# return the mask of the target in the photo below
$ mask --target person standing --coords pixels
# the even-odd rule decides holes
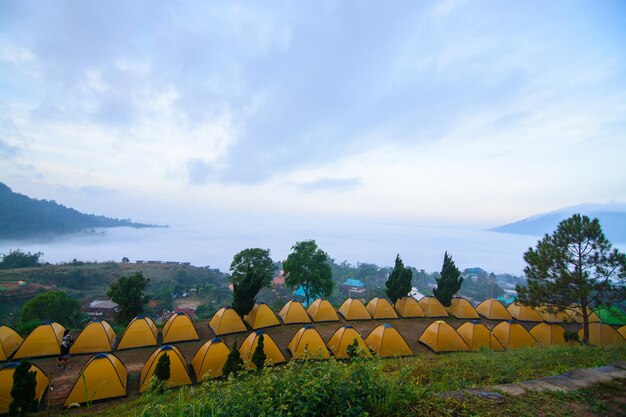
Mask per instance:
[[[70,348],[74,341],[70,331],[67,328],[64,332],[63,338],[61,344],[61,351],[60,355],[57,360],[57,366],[60,370],[64,372],[68,369],[68,365],[70,356]]]

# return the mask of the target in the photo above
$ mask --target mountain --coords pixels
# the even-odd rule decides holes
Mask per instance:
[[[118,219],[90,214],[85,214],[52,201],[35,199],[12,191],[8,186],[0,182],[0,239],[18,239],[58,235],[89,230],[95,228],[104,228],[125,226],[139,228],[160,226],[132,222],[130,219]]]
[[[575,206],[559,209],[551,212],[535,215],[525,219],[493,228],[488,230],[497,232],[517,234],[541,236],[547,233],[553,232],[556,228],[559,222],[569,217],[573,214],[578,213],[585,215],[591,218],[598,218],[602,227],[605,236],[613,243],[626,243],[626,204],[581,204]]]

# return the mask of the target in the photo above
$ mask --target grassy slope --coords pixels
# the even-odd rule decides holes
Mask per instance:
[[[495,406],[488,401],[469,397],[463,403],[435,396],[440,392],[500,383],[516,382],[561,373],[576,367],[592,367],[626,359],[626,344],[607,348],[585,347],[568,347],[532,348],[501,352],[484,351],[480,352],[422,356],[399,359],[365,361],[352,364],[334,361],[299,363],[291,362],[284,366],[266,370],[261,374],[247,374],[236,379],[211,381],[202,385],[173,390],[162,395],[150,394],[114,403],[98,404],[87,412],[78,409],[75,414],[106,417],[125,415],[133,416],[248,415],[336,415],[340,409],[345,415],[360,415],[364,412],[374,415],[550,415],[558,416],[579,415],[624,415],[624,382],[614,382],[603,388],[606,398],[602,398],[595,389],[568,394],[529,394],[521,398],[507,397],[507,403]]]

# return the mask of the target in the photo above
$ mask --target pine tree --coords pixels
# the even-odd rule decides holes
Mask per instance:
[[[227,377],[232,373],[235,377],[243,368],[243,362],[240,355],[239,351],[237,347],[237,342],[234,340],[231,351],[228,356],[223,368],[223,375]]]
[[[402,260],[398,254],[396,258],[394,268],[386,282],[386,286],[387,288],[386,293],[393,305],[400,298],[408,296],[411,290],[412,273],[411,268],[405,267]]]
[[[158,380],[164,382],[169,379],[171,375],[170,370],[170,366],[171,362],[168,354],[164,353],[159,357],[155,369],[154,374]]]
[[[15,370],[13,376],[13,384],[10,395],[13,399],[9,406],[9,414],[13,416],[25,417],[35,404],[35,397],[37,384],[35,371],[30,371],[31,363],[22,360]]]
[[[231,273],[230,280],[233,285],[233,309],[242,317],[251,311],[256,301],[256,296],[262,288],[270,286],[275,270],[275,266],[271,258],[270,258],[270,249],[250,248],[238,252],[234,257],[230,267]]]
[[[433,291],[434,296],[445,306],[447,307],[451,305],[452,297],[460,290],[463,280],[460,276],[460,272],[451,257],[445,251],[443,264],[440,278],[436,279],[437,287]]]
[[[258,342],[254,352],[252,356],[252,362],[256,367],[259,372],[263,369],[266,359],[266,355],[264,351],[264,336],[262,333],[258,338]]]

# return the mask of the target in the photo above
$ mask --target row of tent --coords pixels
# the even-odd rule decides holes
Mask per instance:
[[[494,298],[487,299],[474,308],[466,299],[458,297],[452,299],[451,306],[445,307],[434,297],[423,297],[418,301],[411,297],[400,298],[394,305],[384,298],[376,297],[365,306],[359,299],[347,298],[336,312],[328,300],[317,299],[306,309],[298,300],[290,300],[277,315],[265,303],[257,303],[243,321],[231,307],[224,307],[215,314],[208,324],[217,336],[247,331],[246,323],[253,330],[286,324],[339,321],[339,316],[348,321],[361,320],[383,320],[401,318],[440,318],[452,316],[458,319],[478,319],[482,317],[487,319],[505,321],[513,320],[535,322],[561,323],[570,322],[582,323],[582,313],[574,306],[568,312],[554,313],[547,307],[535,309],[515,302],[507,307]],[[589,322],[601,322],[600,317],[589,309]]]
[[[12,359],[30,358],[56,355],[60,354],[61,344],[65,329],[61,324],[54,322],[45,322],[35,328],[25,340],[9,326],[0,326],[0,361],[7,361],[13,354]],[[117,335],[109,323],[102,320],[95,320],[88,323],[78,336],[70,349],[70,354],[79,354],[112,352]],[[158,329],[156,325],[149,317],[139,316],[132,320],[123,334],[117,346],[118,350],[158,345]],[[192,321],[186,313],[176,313],[169,318],[162,330],[162,340],[164,344],[200,340]]]
[[[243,321],[231,307],[222,307],[208,323],[216,336],[248,331],[245,322],[254,330],[285,324],[339,321],[339,314],[346,320],[394,319],[401,317],[445,317],[452,315],[459,319],[477,319],[482,316],[488,319],[509,321],[513,319],[534,322],[553,322],[582,321],[580,313],[553,313],[547,308],[535,309],[515,303],[506,308],[496,299],[484,300],[475,310],[468,301],[462,298],[454,298],[450,307],[444,307],[435,297],[424,297],[418,301],[410,297],[404,297],[397,301],[394,308],[389,301],[383,298],[374,298],[366,306],[358,299],[348,298],[336,312],[328,300],[318,299],[305,310],[304,306],[296,300],[289,301],[277,315],[265,303],[257,303]],[[139,316],[130,322],[115,348],[116,333],[106,321],[93,320],[82,331],[71,348],[71,354],[80,354],[106,352],[142,347],[158,346],[159,329],[149,317]],[[0,326],[0,361],[7,361],[12,354],[14,359],[58,355],[65,327],[57,323],[44,323],[32,331],[25,340],[9,326]],[[161,331],[163,344],[200,340],[189,316],[181,312],[171,316]],[[590,311],[589,322],[601,322],[598,316]]]
[[[539,345],[566,345],[563,327],[557,324],[539,323],[528,331],[518,323],[509,321],[499,323],[491,330],[478,321],[465,322],[456,330],[444,321],[439,320],[429,324],[418,340],[434,352],[474,351],[483,348],[499,350]],[[372,352],[381,357],[393,357],[410,356],[414,353],[400,333],[389,324],[381,324],[372,330],[365,339],[349,324],[336,330],[326,344],[314,326],[307,325],[299,329],[289,342],[288,349],[294,359],[300,360],[315,359],[329,359],[332,355],[339,359],[349,358],[349,345],[358,344],[357,355],[370,356]],[[141,370],[139,392],[147,391],[161,355],[168,355],[170,362],[170,376],[164,385],[173,387],[192,384],[191,368],[198,382],[222,376],[222,370],[230,352],[229,348],[221,338],[216,337],[203,344],[196,352],[189,367],[178,347],[167,344],[158,348],[150,355]],[[128,371],[118,357],[110,353],[98,353],[87,362],[79,373],[65,401],[64,406],[126,396]],[[266,365],[282,364],[286,359],[272,338],[260,329],[248,335],[239,348],[239,352],[246,366],[252,369],[256,366],[250,361],[262,334],[264,338],[264,350],[266,357]],[[626,325],[617,331],[607,324],[591,323],[590,328],[590,342],[602,346],[614,343],[624,343],[626,336]],[[11,401],[10,393],[13,381],[12,376],[18,362],[10,362],[0,370],[0,413],[6,412]],[[37,374],[36,400],[40,401],[49,383],[47,375],[35,365],[31,365]]]

